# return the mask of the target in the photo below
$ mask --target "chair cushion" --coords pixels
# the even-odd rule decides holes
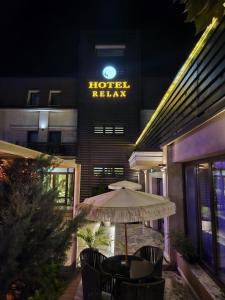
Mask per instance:
[[[153,266],[150,262],[146,260],[140,261],[133,260],[131,263],[130,268],[130,278],[132,279],[136,279],[145,277],[151,274],[153,270]]]

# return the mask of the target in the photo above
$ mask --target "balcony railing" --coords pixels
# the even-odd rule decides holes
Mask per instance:
[[[77,144],[75,143],[44,143],[36,142],[38,143],[32,142],[27,142],[25,146],[34,150],[53,155],[68,156],[76,156],[77,152]]]

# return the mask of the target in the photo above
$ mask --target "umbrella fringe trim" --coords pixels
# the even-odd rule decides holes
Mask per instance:
[[[81,209],[89,207],[90,211],[86,218],[93,221],[109,221],[115,223],[120,223],[139,222],[143,221],[160,219],[166,217],[173,215],[176,211],[174,203],[166,204],[162,205],[162,204],[154,206],[144,207],[124,207],[118,208],[108,207],[110,208],[104,207],[96,207],[89,204],[82,203],[80,207]]]

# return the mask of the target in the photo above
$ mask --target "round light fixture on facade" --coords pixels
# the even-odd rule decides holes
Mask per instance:
[[[112,79],[116,76],[117,72],[115,68],[116,67],[111,66],[108,66],[104,67],[104,68],[102,72],[102,76],[103,74],[104,78],[108,79]]]

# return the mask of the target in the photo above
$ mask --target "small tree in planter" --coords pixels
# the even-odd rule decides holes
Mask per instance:
[[[0,165],[0,299],[5,299],[5,295],[12,282],[19,281],[24,283],[28,291],[28,295],[40,287],[41,282],[44,270],[48,269],[52,264],[61,265],[65,258],[66,249],[70,246],[71,240],[71,234],[75,232],[79,224],[84,218],[83,214],[70,221],[64,221],[63,212],[56,208],[55,205],[57,194],[57,189],[49,189],[48,182],[46,179],[47,169],[51,168],[53,163],[52,159],[45,159],[41,158],[36,160],[29,160],[19,159],[6,163],[3,161]]]
[[[170,235],[172,245],[188,262],[193,263],[197,262],[198,258],[197,256],[196,249],[193,244],[190,238],[184,235],[184,233],[180,232],[172,232]]]

